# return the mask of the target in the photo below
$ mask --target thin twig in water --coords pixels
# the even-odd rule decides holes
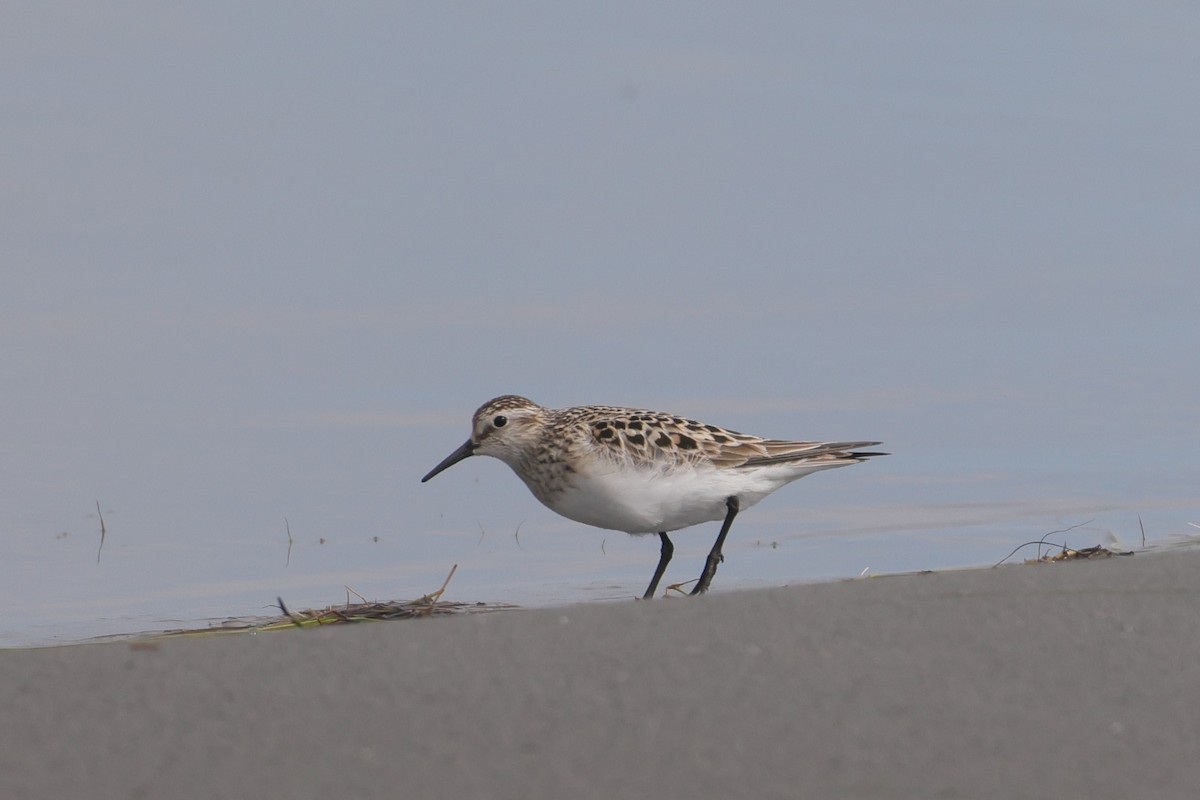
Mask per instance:
[[[992,567],[997,567],[1001,565],[1014,555],[1021,549],[1027,546],[1038,545],[1038,560],[1042,559],[1041,546],[1060,546],[1046,541],[1046,537],[1056,534],[1065,533],[1091,523],[1095,519],[1090,519],[1064,529],[1049,532],[1043,535],[1039,540],[1035,541],[1026,542],[1016,547],[1007,555]],[[1061,546],[1063,550],[1067,550],[1065,542]]]
[[[350,594],[354,594],[362,603],[367,604],[369,601],[362,595],[348,586],[343,585],[347,592],[347,600],[346,605],[349,606],[351,605],[349,597]]]
[[[1139,512],[1138,517],[1139,525],[1141,532],[1141,545],[1144,550],[1146,543],[1146,539],[1144,525],[1141,517]]]
[[[519,537],[519,532],[523,523],[519,523],[514,533],[514,538],[516,542],[519,549],[523,550],[523,547],[520,542]]]
[[[440,588],[435,592],[425,595],[416,602],[421,603],[427,603],[430,607],[430,613],[446,589],[450,581],[457,569],[457,564],[454,564]]]
[[[1062,533],[1066,533],[1070,531],[1084,526],[1094,522],[1094,518],[1071,526],[1067,528],[1049,532],[1045,534],[1041,537],[1041,541],[1045,542],[1046,538],[1051,535]],[[1065,537],[1062,547],[1063,550],[1067,549]],[[1038,557],[1041,558],[1041,553],[1039,547]]]
[[[477,522],[477,524],[480,530],[480,536],[477,545],[481,544],[485,536],[486,532],[484,528],[481,523]]]
[[[100,522],[100,541],[97,553],[97,564],[99,564],[102,550],[105,542],[106,534],[106,527],[98,499],[96,502],[96,507]]]
[[[285,525],[288,541],[288,545],[285,563],[285,569],[290,565],[290,555],[294,542],[294,540],[290,532],[290,523],[285,515]]]
[[[668,585],[664,593],[664,597],[668,593],[673,590],[683,595],[687,595],[688,593],[684,591],[683,587],[698,581],[697,578],[682,582]]]

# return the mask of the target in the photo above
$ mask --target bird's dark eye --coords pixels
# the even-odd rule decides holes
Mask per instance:
[[[504,427],[508,421],[506,417],[502,415],[497,415],[493,421],[494,427],[499,428]]]

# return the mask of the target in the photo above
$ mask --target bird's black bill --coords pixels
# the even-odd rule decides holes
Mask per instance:
[[[444,459],[420,480],[426,482],[439,473],[474,454],[475,446],[470,439]]]

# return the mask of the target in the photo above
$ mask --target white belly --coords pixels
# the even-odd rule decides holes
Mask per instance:
[[[748,508],[792,478],[780,481],[778,470],[739,470],[701,469],[697,470],[653,471],[618,470],[601,474],[573,475],[569,485],[551,497],[540,498],[549,508],[570,519],[597,527],[637,534],[676,530],[705,522],[724,519],[727,512],[726,498],[736,494],[742,509]]]

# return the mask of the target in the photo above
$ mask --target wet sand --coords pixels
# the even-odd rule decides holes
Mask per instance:
[[[1092,561],[892,577],[708,596],[305,630],[0,652],[0,797],[5,798],[547,798],[845,798],[1196,797],[1200,780],[1200,552],[1178,551]]]

